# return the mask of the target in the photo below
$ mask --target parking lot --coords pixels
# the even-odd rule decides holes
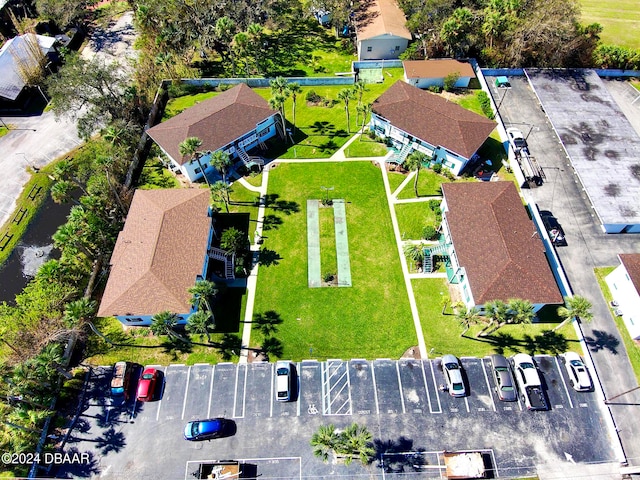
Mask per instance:
[[[157,401],[146,403],[135,402],[135,381],[131,387],[131,400],[116,403],[108,396],[111,367],[96,368],[80,420],[67,445],[67,451],[92,452],[92,465],[64,465],[59,473],[63,475],[92,475],[108,478],[188,478],[202,460],[238,459],[263,479],[321,477],[332,473],[365,474],[391,479],[394,472],[413,472],[416,478],[440,477],[439,468],[421,469],[414,466],[416,452],[451,450],[490,450],[497,474],[505,475],[534,475],[536,464],[563,461],[587,462],[610,461],[614,458],[595,393],[576,393],[569,385],[561,359],[548,356],[537,356],[551,410],[546,412],[529,412],[520,402],[502,403],[496,398],[488,358],[461,358],[469,396],[455,399],[438,387],[445,383],[439,360],[353,360],[305,361],[295,364],[299,391],[292,402],[275,401],[275,373],[273,363],[199,365],[158,367],[163,373],[163,381],[157,390]],[[369,466],[323,463],[314,456],[308,441],[319,426],[331,423],[341,428],[353,422],[366,425],[373,436],[377,459]],[[220,416],[235,420],[237,431],[232,437],[196,443],[182,439],[182,427],[187,421]],[[385,468],[381,468],[380,458],[385,458]]]

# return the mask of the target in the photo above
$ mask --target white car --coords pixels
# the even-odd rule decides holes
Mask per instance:
[[[292,398],[293,369],[290,361],[278,361],[275,366],[276,372],[276,401],[289,402]]]
[[[449,394],[455,397],[462,397],[466,396],[466,391],[463,380],[461,370],[461,366],[459,360],[453,355],[447,354],[442,356],[442,367],[446,382]]]
[[[570,381],[571,386],[577,391],[590,391],[593,387],[589,373],[580,356],[574,352],[568,352],[563,355],[565,365]]]
[[[526,140],[522,132],[518,128],[507,128],[506,132],[508,136],[509,143],[516,154],[523,151],[529,154],[528,145]]]

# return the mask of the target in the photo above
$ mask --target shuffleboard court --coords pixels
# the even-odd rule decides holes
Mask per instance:
[[[338,286],[343,287],[352,287],[351,277],[347,228],[345,202],[342,198],[333,201],[335,231],[336,245]]]
[[[321,287],[321,269],[320,246],[319,221],[319,204],[318,200],[307,200],[307,225],[308,259],[308,286],[311,288]]]

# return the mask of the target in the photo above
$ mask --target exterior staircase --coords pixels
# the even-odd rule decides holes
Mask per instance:
[[[408,143],[403,145],[403,146],[399,152],[389,158],[388,163],[394,163],[398,165],[402,165],[406,159],[409,154],[413,151],[413,147],[411,143]]]
[[[424,273],[433,273],[433,268],[434,262],[433,260],[436,255],[445,256],[449,256],[448,249],[448,245],[443,243],[433,247],[424,249],[423,270]]]
[[[219,248],[211,247],[208,252],[209,258],[220,261],[224,262],[225,268],[225,279],[235,279],[235,254]]]
[[[264,166],[264,159],[258,156],[249,156],[247,152],[240,146],[236,146],[236,151],[244,167],[249,170],[254,166],[258,166],[261,171]]]

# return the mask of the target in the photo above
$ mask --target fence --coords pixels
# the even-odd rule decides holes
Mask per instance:
[[[606,69],[591,69],[600,77],[608,78],[631,77],[640,78],[640,71],[636,70]],[[521,76],[525,75],[525,69],[521,68],[514,68],[510,69],[506,68],[482,68],[481,70],[484,75],[489,76]],[[585,69],[575,69],[578,70],[587,70]]]
[[[201,87],[209,87],[213,88],[222,85],[227,85],[231,86],[243,83],[247,84],[250,88],[262,88],[269,87],[270,83],[273,78],[204,78],[200,79],[182,79],[180,84]],[[335,77],[288,77],[284,78],[287,83],[297,83],[301,86],[341,85],[352,85],[355,79],[351,76],[337,76]]]
[[[352,62],[352,70],[355,71],[355,69],[364,69],[389,68],[403,68],[403,60],[370,60],[368,61],[356,61]]]

